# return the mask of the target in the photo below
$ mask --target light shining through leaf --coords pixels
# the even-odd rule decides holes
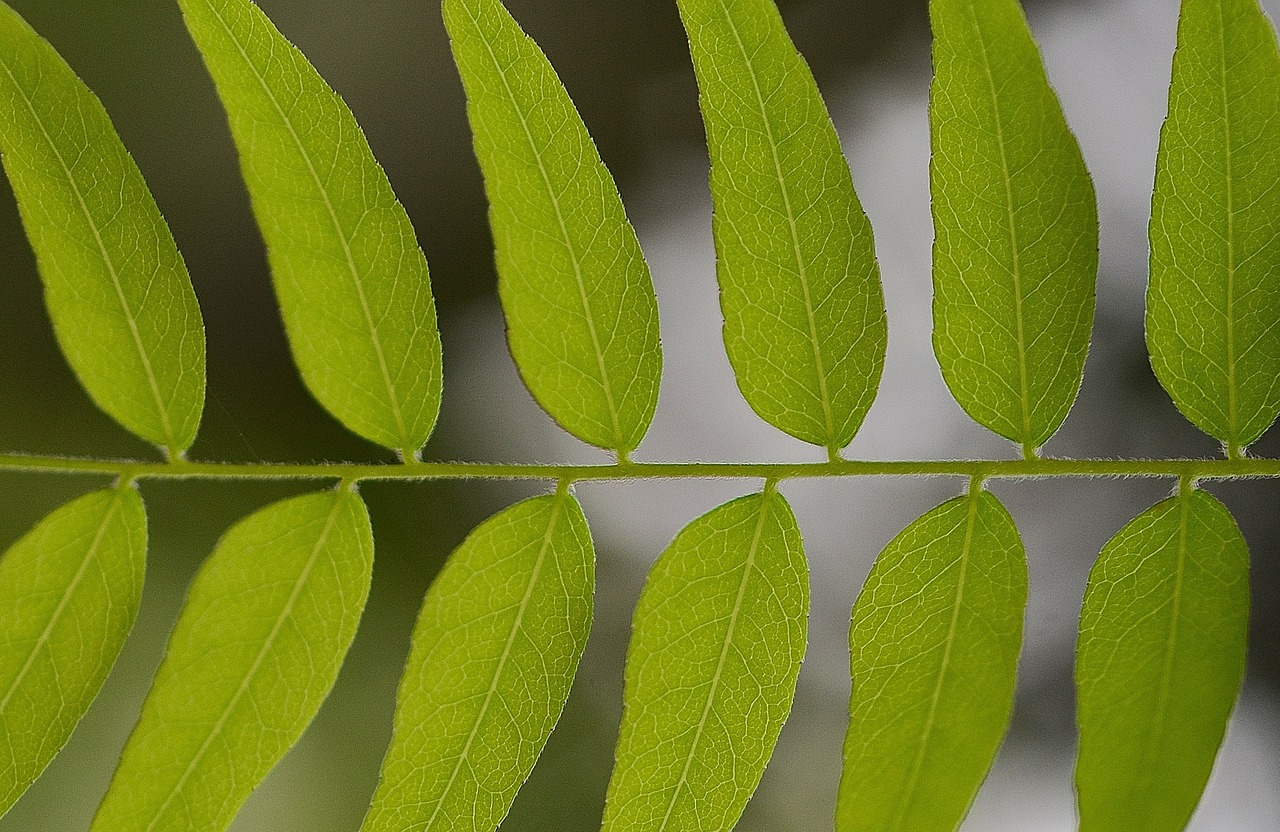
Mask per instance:
[[[172,458],[181,456],[194,441],[202,414],[205,389],[205,339],[200,310],[182,257],[137,167],[119,139],[104,108],[55,51],[6,5],[0,2],[0,152],[40,268],[48,308],[59,344],[74,372],[95,403],[129,431],[164,448]]]
[[[625,455],[641,442],[655,410],[662,367],[656,299],[648,269],[613,182],[575,108],[547,59],[497,0],[446,0],[443,9],[457,65],[467,92],[469,116],[491,206],[490,215],[497,252],[499,292],[507,322],[507,336],[521,376],[539,403],[563,428],[584,441]]]
[[[934,225],[934,347],[945,381],[957,401],[975,421],[1018,443],[1029,456],[1059,429],[1079,391],[1093,321],[1098,255],[1098,226],[1094,190],[1075,139],[1068,128],[1017,0],[931,0],[934,73],[930,99],[931,148],[930,179]]]
[[[623,717],[604,815],[603,832],[720,831],[733,828],[761,777],[790,709],[806,643],[809,591],[807,568],[795,519],[783,496],[771,490],[729,502],[690,523],[654,564],[636,609],[626,668]]]
[[[441,400],[441,350],[427,265],[407,216],[349,109],[304,57],[250,0],[179,0],[187,26],[202,55],[222,99],[240,155],[242,171],[267,248],[276,291],[293,355],[305,382],[320,403],[353,432],[413,459],[434,428]]]
[[[9,809],[61,749],[101,688],[133,625],[142,595],[147,539],[146,516],[140,496],[132,487],[94,492],[57,509],[9,549],[0,560],[0,734],[0,805],[0,816]]]
[[[528,776],[563,709],[591,625],[594,584],[594,553],[587,525],[575,498],[563,492],[518,503],[486,521],[455,551],[431,587],[419,617],[398,698],[394,736],[382,768],[381,780],[362,832],[492,832],[505,817],[519,788]]]
[[[951,832],[958,827],[994,759],[1009,722],[1028,591],[1027,567],[1021,539],[1011,517],[993,494],[979,491],[948,501],[916,520],[890,542],[879,556],[854,606],[850,637],[852,693],[837,811],[837,832]]]
[[[725,345],[743,396],[758,415],[786,433],[825,448],[832,457],[853,439],[877,393],[887,342],[885,307],[870,225],[862,210],[837,136],[811,72],[789,38],[773,0],[680,0],[678,5],[690,43],[711,161],[710,187],[714,206],[714,233]]]
[[[1076,779],[1081,832],[1179,832],[1186,826],[1207,780],[1243,679],[1249,608],[1248,549],[1232,517],[1223,505],[1203,491],[1187,491],[1154,506],[1124,527],[1104,547],[1090,575],[1081,615],[1076,671],[1080,734]]]
[[[333,684],[354,634],[369,591],[373,552],[368,516],[360,497],[348,491],[331,491],[289,499],[266,507],[238,523],[224,535],[194,581],[145,704],[91,828],[93,832],[217,832],[226,828],[245,799],[307,727]]]

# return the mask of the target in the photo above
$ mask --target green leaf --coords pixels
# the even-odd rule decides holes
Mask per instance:
[[[637,606],[625,674],[624,711],[604,816],[603,832],[642,832],[665,829],[692,829],[711,832],[732,829],[759,782],[791,706],[806,640],[809,593],[807,569],[796,522],[785,499],[771,489],[727,503],[695,520],[681,532],[654,565]]]
[[[614,184],[575,108],[547,59],[497,0],[445,0],[443,10],[456,62],[466,90],[476,153],[484,173],[497,256],[500,298],[506,315],[509,346],[526,383],[541,406],[568,431],[586,442],[627,455],[643,439],[656,406],[661,370],[657,306],[650,274]]]
[[[180,457],[196,437],[203,407],[205,386],[205,340],[200,310],[181,255],[135,163],[124,148],[103,107],[54,50],[6,5],[0,2],[0,152],[39,265],[49,311],[59,345],[84,388],[100,408],[131,432],[166,449],[171,457]]]
[[[1178,46],[1173,61],[1168,116],[1161,133],[1150,225],[1151,258],[1146,321],[1147,340],[1154,372],[1183,414],[1202,430],[1227,444],[1230,455],[1236,456],[1270,426],[1280,412],[1280,234],[1275,226],[1280,204],[1280,55],[1272,28],[1255,0],[1184,0],[1178,30]]]
[[[305,382],[320,403],[353,432],[413,459],[433,430],[441,398],[441,349],[426,263],[408,219],[350,110],[293,45],[287,42],[257,6],[247,0],[179,0],[188,28],[219,90],[240,155],[242,170],[267,247],[277,295],[294,357]]]
[[[103,684],[136,618],[143,587],[146,552],[146,516],[140,496],[132,487],[90,493],[58,509],[12,546],[0,561],[0,748],[7,749],[0,764],[0,815],[4,814],[40,774],[67,740]]]
[[[1067,415],[1080,387],[1093,319],[1098,258],[1098,227],[1094,191],[1075,139],[1069,130],[1017,0],[931,0],[934,72],[930,106],[932,154],[930,170],[934,228],[934,348],[946,383],[959,404],[975,421],[1022,446],[1027,457],[1055,433]]]
[[[890,542],[877,560],[856,602],[850,633],[852,693],[837,811],[838,832],[928,832],[957,829],[994,759],[1011,714],[1028,583],[1024,549],[1012,518],[993,495],[979,490],[943,503],[914,522]]]
[[[590,630],[594,579],[594,553],[585,519],[573,496],[565,492],[526,500],[486,521],[455,551],[429,591],[414,634],[412,651],[401,683],[393,740],[383,764],[382,779],[362,828],[366,832],[495,830],[507,813],[519,787],[528,776],[561,713]]]
[[[214,832],[227,828],[243,801],[305,729],[331,688],[354,634],[369,590],[373,551],[368,516],[361,498],[348,491],[311,494],[276,503],[244,519],[226,533],[194,581],[139,719],[92,825],[93,832],[126,832],[163,829],[167,832]]]
[[[887,340],[885,310],[870,225],[861,208],[838,139],[810,71],[788,37],[773,0],[680,0],[679,9],[690,41],[710,155],[715,240],[726,348],[744,398],[762,419],[791,435],[826,448],[832,457],[853,438],[875,396],[882,371]]]
[[[1127,525],[1105,546],[1090,575],[1082,609],[1076,672],[1080,733],[1076,778],[1081,832],[1176,832],[1186,827],[1209,775],[1243,679],[1250,594],[1247,546],[1227,508],[1205,492],[1187,490],[1161,502]]]

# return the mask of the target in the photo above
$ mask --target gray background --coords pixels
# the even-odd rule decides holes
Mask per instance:
[[[194,459],[388,461],[390,456],[345,432],[308,397],[289,361],[257,234],[220,107],[172,0],[10,0],[100,95],[147,177],[188,261],[208,327],[210,391]],[[662,397],[652,432],[635,456],[644,460],[818,460],[822,454],[760,423],[738,395],[719,338],[706,164],[692,75],[673,0],[510,0],[508,6],[554,61],[615,174],[655,275],[666,358]],[[261,0],[260,4],[350,103],[413,220],[431,265],[446,354],[445,408],[428,459],[604,461],[551,424],[521,387],[503,341],[481,183],[469,144],[463,101],[434,0]],[[1150,191],[1177,13],[1175,0],[1042,1],[1027,11],[1098,188],[1102,239],[1096,331],[1078,406],[1045,452],[1061,456],[1213,455],[1219,450],[1176,412],[1148,369],[1141,329]],[[862,458],[1014,457],[1016,449],[970,422],[946,392],[929,346],[928,38],[924,0],[784,0],[781,11],[828,99],[876,234],[890,317],[889,357],[879,399],[847,455]],[[395,685],[421,595],[448,551],[482,518],[531,490],[500,483],[367,485],[379,551],[373,593],[358,640],[335,691],[304,739],[252,798],[233,828],[237,831],[358,829],[388,737]],[[1125,522],[1169,491],[1168,483],[1132,481],[995,483],[1025,536],[1031,565],[1032,592],[1016,713],[1008,742],[964,830],[1065,830],[1074,828],[1070,773],[1074,742],[1071,650],[1088,568],[1102,544]],[[877,552],[905,524],[960,489],[957,481],[852,480],[784,485],[800,520],[813,570],[811,642],[792,720],[740,830],[830,829],[848,696],[847,633],[850,605]],[[644,570],[680,527],[701,512],[754,486],[744,483],[649,483],[579,488],[600,552],[597,622],[568,711],[503,830],[597,829],[619,715],[623,651]],[[142,486],[153,525],[148,588],[137,628],[101,698],[49,772],[0,824],[4,832],[85,829],[136,714],[191,576],[224,528],[254,509],[306,486],[150,483]],[[1254,607],[1249,675],[1228,740],[1193,830],[1271,832],[1280,827],[1280,586],[1280,484],[1213,486],[1236,514],[1254,552]],[[0,184],[0,363],[0,449],[15,451],[145,457],[155,454],[96,411],[56,353],[33,265],[7,186]],[[0,474],[0,543],[7,545],[46,512],[101,481]],[[1280,431],[1271,431],[1254,452],[1277,457]]]

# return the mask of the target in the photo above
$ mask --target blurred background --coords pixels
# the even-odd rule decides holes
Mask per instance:
[[[392,461],[388,454],[347,433],[309,398],[292,367],[224,116],[172,0],[7,0],[55,45],[106,105],[158,198],[190,267],[209,333],[209,399],[193,459],[240,461]],[[257,0],[350,104],[411,217],[430,263],[445,346],[446,389],[442,419],[425,457],[493,461],[606,461],[556,428],[520,385],[503,339],[482,184],[470,147],[462,97],[435,0]],[[508,6],[554,62],[615,175],[653,270],[661,310],[666,369],[659,408],[640,460],[820,460],[823,454],[759,422],[737,393],[720,340],[706,160],[693,76],[673,0],[507,0]],[[1220,450],[1178,414],[1151,374],[1141,333],[1150,192],[1178,11],[1175,0],[1036,0],[1026,9],[1098,189],[1102,241],[1096,331],[1077,408],[1045,453],[1090,457],[1212,456]],[[1015,448],[971,423],[946,392],[931,351],[927,101],[929,48],[925,0],[780,0],[783,16],[825,93],[876,234],[890,317],[889,356],[879,399],[847,455],[856,458],[1015,457]],[[355,830],[372,793],[389,734],[395,687],[420,599],[445,556],[480,519],[536,489],[494,482],[366,485],[379,553],[373,591],[360,633],[334,692],[303,740],[253,796],[232,829],[238,832]],[[1170,491],[1169,482],[1130,481],[993,483],[1024,532],[1033,584],[1016,711],[1008,740],[964,830],[1073,830],[1072,649],[1088,569],[1101,546],[1123,524]],[[876,554],[906,523],[961,489],[961,481],[857,480],[784,484],[804,531],[813,584],[810,646],[792,718],[740,829],[805,832],[831,828],[849,690],[847,640],[850,606]],[[596,623],[568,709],[503,830],[598,829],[620,711],[622,668],[630,616],[648,565],[685,523],[718,503],[758,487],[745,481],[583,485],[579,490],[600,555]],[[152,528],[148,585],[137,627],[101,697],[55,764],[0,824],[0,832],[85,830],[146,691],[190,578],[224,529],[246,514],[307,484],[143,484]],[[1280,817],[1280,482],[1209,486],[1237,514],[1255,563],[1252,638],[1245,691],[1193,830],[1275,832]],[[7,184],[0,184],[0,450],[152,458],[156,450],[132,438],[95,409],[59,356],[41,302],[38,278]],[[0,476],[0,544],[7,545],[64,500],[102,485],[102,480],[6,474]],[[1280,428],[1253,448],[1257,456],[1280,456]],[[1280,0],[1263,0],[1275,20]]]

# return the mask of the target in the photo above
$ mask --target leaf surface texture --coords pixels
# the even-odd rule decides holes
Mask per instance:
[[[934,228],[934,348],[946,383],[957,401],[976,422],[1020,444],[1029,455],[1052,435],[1065,419],[1080,387],[1093,319],[1098,258],[1098,228],[1094,191],[1079,149],[1046,78],[1040,56],[1017,0],[931,0],[934,73],[930,102],[932,156],[930,174]]]
[[[245,180],[267,248],[275,287],[293,355],[308,388],[323,406],[353,432],[412,458],[431,434],[439,410],[441,391],[441,350],[426,261],[407,217],[348,107],[300,53],[250,0],[180,0],[187,26],[206,63],[227,112]]]
[[[146,553],[146,516],[140,496],[132,487],[93,492],[54,511],[0,557],[0,706],[0,805],[0,815],[7,811],[64,745],[102,686],[134,623],[142,593]]]
[[[615,186],[573,104],[546,57],[497,0],[445,0],[443,11],[457,65],[465,86],[476,153],[484,173],[499,274],[499,288],[511,351],[526,383],[541,406],[569,432],[589,443],[625,454],[640,443],[655,411],[661,373],[658,312],[650,273]]]
[[[1207,780],[1243,679],[1249,606],[1248,549],[1232,517],[1223,505],[1204,492],[1194,490],[1160,502],[1120,530],[1105,546],[1091,573],[1082,609],[1076,671],[1080,734],[1076,779],[1081,831],[1177,832],[1186,826]]]
[[[852,439],[876,395],[887,342],[885,310],[870,225],[861,207],[838,138],[810,70],[788,37],[773,0],[679,0],[679,9],[690,43],[711,161],[711,192],[715,210],[713,227],[726,349],[744,398],[764,420],[793,436],[828,449],[832,456]]]
[[[124,148],[104,108],[55,51],[7,6],[0,2],[0,153],[40,268],[47,305],[58,343],[80,382],[98,406],[128,430],[178,456],[194,442],[203,409],[205,386],[205,339],[200,311],[184,262],[135,163]]]
[[[888,544],[877,560],[855,604],[850,634],[852,693],[837,811],[837,832],[950,832],[959,826],[994,758],[1010,719],[1028,588],[1025,553],[1013,520],[993,494],[979,491],[948,501],[916,520]]]
[[[790,708],[805,647],[809,598],[807,568],[795,519],[783,496],[770,491],[729,502],[687,525],[655,563],[637,605],[626,666],[623,717],[603,821],[603,832],[718,831],[732,829],[758,784]]]
[[[193,582],[151,690],[91,828],[95,832],[215,832],[226,828],[245,799],[305,729],[331,688],[354,634],[369,591],[373,550],[367,511],[358,495],[347,491],[311,494],[272,504],[238,523],[225,534]]]
[[[566,493],[529,499],[501,512],[477,528],[452,555],[430,589],[419,618],[399,695],[393,739],[383,765],[381,782],[362,828],[366,832],[493,831],[506,815],[517,791],[529,774],[562,711],[590,630],[594,584],[594,553],[586,521],[576,500]]]
[[[1182,413],[1202,430],[1227,444],[1234,454],[1258,438],[1280,413],[1280,234],[1280,85],[1280,59],[1274,31],[1255,0],[1184,0],[1179,23],[1167,117],[1160,138],[1150,225],[1151,256],[1146,319],[1147,339],[1153,370]]]

